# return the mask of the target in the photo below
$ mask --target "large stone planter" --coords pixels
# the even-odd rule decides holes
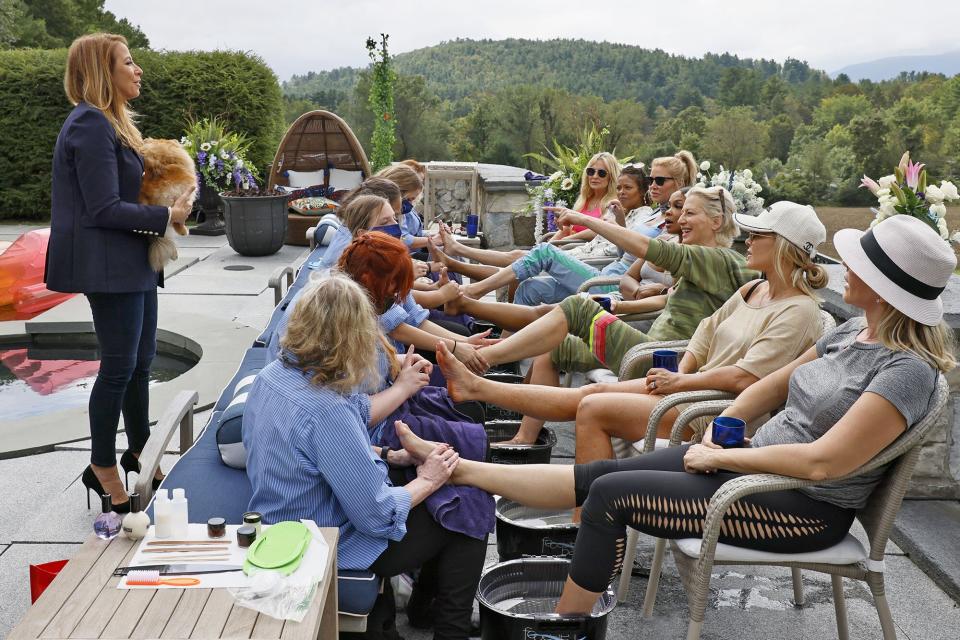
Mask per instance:
[[[246,256],[262,256],[274,254],[283,246],[287,231],[287,204],[288,200],[286,195],[263,196],[232,196],[221,192],[220,196],[224,204],[224,216],[228,243],[238,254]]]

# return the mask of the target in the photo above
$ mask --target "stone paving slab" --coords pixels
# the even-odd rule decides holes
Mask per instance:
[[[203,260],[169,281],[160,293],[165,296],[176,294],[206,294],[257,295],[267,287],[267,281],[275,269],[302,261],[308,252],[304,247],[285,246],[278,252],[270,256],[252,258],[239,255],[228,246],[217,249]]]
[[[13,544],[5,549],[0,557],[0,638],[4,638],[23,616],[30,604],[29,565],[71,558],[81,546],[77,544]]]
[[[948,594],[960,603],[960,504],[956,501],[926,500],[905,500],[896,520],[893,534],[914,562],[919,566]]]
[[[89,452],[55,452],[46,454],[4,460],[0,460],[0,513],[5,514],[0,520],[0,544],[8,544],[14,540],[24,540],[16,535],[27,519],[41,511],[49,516],[54,516],[48,526],[47,534],[40,541],[77,541],[83,538],[61,538],[59,531],[63,525],[62,516],[54,511],[47,511],[47,505],[54,501],[76,480],[89,461]],[[85,506],[80,495],[76,501],[76,507]],[[90,523],[89,519],[85,527],[89,531]],[[0,573],[0,583],[5,579]]]

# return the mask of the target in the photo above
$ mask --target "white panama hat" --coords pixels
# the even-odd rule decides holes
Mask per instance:
[[[812,207],[787,201],[778,201],[756,216],[739,213],[735,214],[735,221],[741,229],[754,232],[771,232],[775,233],[806,253],[812,259],[816,256],[818,246],[826,240],[826,229]]]
[[[950,245],[921,220],[909,215],[895,215],[881,222],[866,232],[853,229],[842,229],[834,235],[834,245],[845,264],[881,298],[903,314],[924,325],[935,326],[942,320],[943,306],[940,295],[957,265],[957,259]]]

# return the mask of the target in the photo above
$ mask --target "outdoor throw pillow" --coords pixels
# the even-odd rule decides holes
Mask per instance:
[[[321,197],[303,197],[290,201],[289,208],[298,214],[310,216],[320,216],[326,213],[336,210],[338,204],[329,198]]]
[[[238,469],[246,469],[247,453],[242,441],[242,417],[248,393],[259,370],[239,380],[235,388],[233,400],[223,411],[216,435],[216,439],[221,461],[227,466]]]
[[[323,216],[315,229],[314,236],[317,246],[328,246],[337,230],[342,224],[337,216],[331,212]]]
[[[324,182],[323,170],[308,172],[303,172],[290,170],[287,172],[288,181],[290,187],[299,188],[308,187],[316,185],[322,185]]]
[[[351,171],[332,168],[330,170],[329,185],[337,191],[353,189],[360,185],[363,179],[363,171]]]

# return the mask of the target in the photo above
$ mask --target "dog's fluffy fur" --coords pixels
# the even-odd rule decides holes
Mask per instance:
[[[144,162],[144,175],[142,180],[139,199],[141,204],[149,204],[169,207],[186,191],[197,184],[197,175],[193,160],[177,141],[171,140],[147,138],[144,142],[142,153]],[[154,271],[160,272],[165,265],[178,257],[174,234],[187,235],[187,228],[182,223],[170,223],[167,228],[164,236],[152,239],[149,251],[149,262]]]

